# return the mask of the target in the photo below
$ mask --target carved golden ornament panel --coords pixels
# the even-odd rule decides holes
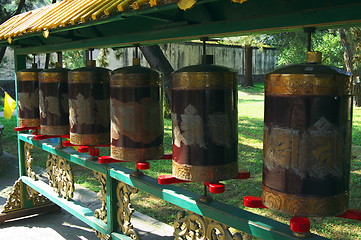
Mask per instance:
[[[234,72],[210,72],[206,73],[196,72],[181,72],[177,73],[172,73],[172,89],[179,89],[183,90],[192,89],[207,89],[222,88],[220,89],[227,88],[236,88],[236,77]]]
[[[40,125],[40,133],[44,135],[64,135],[69,134],[69,126],[54,126]]]
[[[2,213],[7,213],[20,210],[24,208],[24,203],[26,199],[24,199],[24,197],[31,200],[32,202],[32,206],[37,206],[49,204],[51,203],[49,199],[48,199],[44,196],[28,186],[26,186],[26,192],[24,195],[24,187],[25,185],[23,184],[21,179],[18,179],[14,184],[12,193],[10,193],[8,198],[4,206],[4,209]]]
[[[174,223],[174,234],[175,240],[242,240],[242,236],[240,232],[234,233],[230,231],[229,227],[225,225],[191,212],[181,211],[177,213],[175,222]]]
[[[292,194],[288,194],[274,190],[263,185],[262,199],[263,203],[269,208],[274,210],[283,212],[287,214],[302,216],[310,216],[308,217],[317,216],[315,217],[324,216],[333,216],[341,214],[348,209],[348,201],[349,197],[347,192],[345,192],[335,196],[318,197],[316,196],[303,196]]]
[[[317,76],[313,74],[270,74],[266,76],[265,85],[265,93],[271,95],[294,95],[299,96],[310,95],[337,96],[341,96],[350,95],[351,91],[351,80],[350,76],[340,75],[335,76],[328,74],[317,74]]]
[[[164,151],[163,146],[148,148],[133,148],[117,147],[112,145],[111,148],[111,154],[112,158],[119,160],[126,161],[135,161],[140,162],[145,160],[149,160],[158,159],[164,156]]]
[[[105,222],[107,222],[107,216],[106,197],[106,175],[98,172],[94,171],[94,175],[100,183],[101,185],[101,189],[97,194],[101,202],[101,208],[95,210],[94,215],[95,217],[104,221]]]
[[[67,160],[58,156],[53,154],[49,154],[48,156],[48,160],[46,164],[46,168],[48,175],[49,180],[50,182],[50,186],[54,188],[54,189],[58,194],[64,198],[69,199],[73,198],[74,188],[75,190],[74,184],[74,180],[72,172],[71,167]]]
[[[109,144],[109,142],[110,134],[108,133],[88,134],[79,134],[70,132],[70,141],[72,144],[81,145],[100,145]]]
[[[38,119],[30,119],[22,118],[18,118],[18,124],[19,126],[34,127],[38,127],[40,124],[40,120]]]
[[[134,209],[131,203],[130,202],[130,197],[132,193],[135,193],[139,190],[122,182],[118,182],[117,189],[117,204],[118,208],[117,215],[117,219],[120,231],[131,238],[137,240],[141,238],[134,228],[131,222],[131,216],[134,211]]]
[[[32,178],[32,179],[36,180],[36,175],[32,167],[33,159],[31,155],[31,151],[34,147],[34,146],[30,144],[25,142],[24,145],[25,163],[26,172],[27,176]]]
[[[212,166],[197,166],[184,164],[180,164],[174,161],[173,160],[172,167],[172,175],[179,179],[191,181],[206,182],[217,181],[229,179],[234,178],[238,173],[238,166],[237,162],[233,162],[228,164]]]

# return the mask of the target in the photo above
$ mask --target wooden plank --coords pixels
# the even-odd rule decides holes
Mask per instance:
[[[5,221],[14,220],[20,218],[37,214],[51,213],[55,212],[59,212],[62,210],[61,209],[58,205],[54,204],[49,204],[47,205],[34,207],[25,209],[18,210],[12,211],[14,212],[2,213],[0,215],[0,224],[7,222]]]

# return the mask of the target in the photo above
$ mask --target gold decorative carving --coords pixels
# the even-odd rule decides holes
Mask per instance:
[[[118,208],[117,215],[117,219],[119,227],[119,230],[124,234],[131,237],[131,238],[136,240],[140,239],[138,232],[135,230],[131,222],[131,216],[134,211],[134,209],[131,204],[130,201],[130,194],[135,193],[139,190],[122,182],[118,182],[117,189],[117,202]]]
[[[213,220],[191,212],[181,211],[177,213],[175,222],[174,223],[174,234],[175,240],[185,240],[189,239],[196,240],[242,240],[242,236],[240,232],[231,233],[229,227],[223,224],[217,222]]]
[[[173,160],[172,167],[172,173],[176,178],[189,181],[206,182],[218,181],[230,179],[238,175],[238,167],[237,162],[234,162],[222,165],[210,166],[199,166],[183,164],[178,163]]]
[[[40,130],[41,134],[46,135],[65,135],[69,134],[69,126],[54,126],[40,125]]]
[[[18,118],[18,124],[19,126],[34,127],[38,127],[40,123],[40,119],[38,118],[34,119],[22,118]]]
[[[126,161],[134,161],[141,162],[145,160],[150,160],[159,159],[164,156],[164,151],[163,146],[148,148],[133,148],[117,147],[112,145],[111,148],[111,154],[112,158],[119,160]]]
[[[32,167],[33,159],[31,155],[31,149],[35,148],[34,147],[34,146],[26,142],[24,144],[25,163],[26,172],[27,176],[31,177],[32,179],[36,180],[36,175]]]
[[[46,168],[48,175],[50,183],[49,185],[54,188],[55,192],[56,192],[61,196],[66,199],[70,199],[73,197],[74,189],[75,189],[74,184],[74,180],[70,165],[66,159],[62,158],[59,156],[53,154],[49,154],[48,156],[48,160],[46,164]]]
[[[13,192],[9,194],[8,198],[4,206],[3,214],[4,213],[6,213],[22,209],[24,204],[23,193],[22,195],[23,189],[22,179],[18,179],[15,183],[13,187]]]
[[[95,217],[104,221],[105,222],[107,222],[107,217],[106,198],[106,175],[98,172],[94,171],[94,175],[100,183],[101,185],[101,189],[98,193],[98,196],[101,202],[101,208],[95,210],[94,215]]]
[[[291,194],[288,194],[268,188],[267,186],[263,186],[262,199],[263,202],[268,208],[279,211],[296,216],[296,215],[313,217],[311,216],[325,216],[323,217],[340,215],[348,209],[348,201],[349,197],[347,192],[345,192],[335,196],[318,197],[314,196],[303,196]]]
[[[109,133],[88,134],[79,134],[70,132],[70,141],[72,144],[81,145],[100,145],[109,144],[109,140],[110,138]]]
[[[49,199],[48,199],[44,196],[28,186],[26,186],[26,193],[24,193],[24,187],[25,185],[23,184],[21,179],[18,179],[14,184],[12,193],[10,193],[8,198],[4,206],[4,209],[2,213],[7,213],[11,212],[18,211],[24,208],[24,203],[26,199],[30,199],[32,201],[32,205],[33,207],[50,204],[51,203]]]
[[[210,89],[219,88],[223,89],[236,88],[236,76],[234,72],[210,72],[206,73],[196,72],[177,72],[172,74],[172,89],[180,90],[195,89]]]
[[[293,95],[300,96],[310,95],[337,96],[341,96],[350,95],[351,91],[351,76],[339,75],[335,76],[330,74],[317,74],[317,76],[311,73],[312,74],[270,74],[266,76],[265,85],[265,93],[269,95]]]

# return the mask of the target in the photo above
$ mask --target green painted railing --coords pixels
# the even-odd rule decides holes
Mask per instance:
[[[223,203],[215,200],[208,203],[203,203],[196,200],[201,196],[194,193],[173,185],[159,185],[155,179],[145,175],[137,177],[133,176],[133,170],[123,167],[119,164],[100,164],[95,160],[90,160],[88,154],[79,153],[72,148],[57,149],[58,144],[48,140],[36,141],[31,134],[19,134],[19,140],[23,142],[27,142],[50,153],[55,154],[83,167],[106,174],[107,178],[107,184],[113,180],[121,181],[140,190],[148,193],[182,208],[224,224],[228,226],[263,239],[285,240],[292,239],[297,239],[287,225],[276,221]],[[35,181],[28,177],[22,176],[23,182],[50,199],[50,200],[66,210],[99,232],[111,234],[109,226],[99,220],[94,218],[89,209],[82,207],[75,202],[66,200],[59,198],[52,188],[40,181]],[[112,196],[107,196],[108,216],[108,220],[115,219],[111,217],[116,211],[112,210],[111,203]],[[313,235],[307,239],[313,240],[320,239],[328,239],[317,235]],[[115,240],[118,234],[112,234]],[[107,195],[112,194],[112,191],[107,191]],[[107,224],[112,224],[109,220]]]

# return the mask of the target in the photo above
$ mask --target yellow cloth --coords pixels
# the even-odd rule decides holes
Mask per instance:
[[[6,119],[10,119],[12,115],[16,108],[16,101],[6,92],[5,91],[4,104],[4,116]]]

